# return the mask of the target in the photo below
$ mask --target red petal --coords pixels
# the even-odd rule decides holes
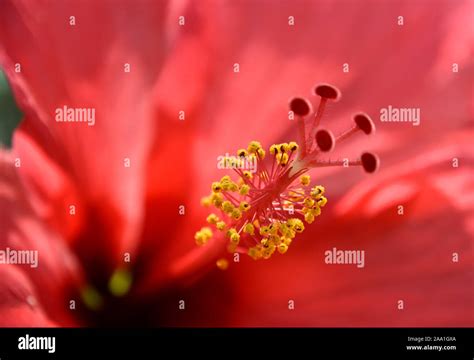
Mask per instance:
[[[37,298],[52,319],[67,324],[71,322],[72,315],[67,306],[69,293],[81,285],[81,269],[62,238],[38,217],[31,206],[29,196],[18,175],[13,156],[4,152],[0,152],[0,227],[2,231],[0,238],[0,250],[4,251],[8,248],[15,250],[22,250],[37,251],[37,264],[26,264],[20,265],[24,274],[28,276],[35,288],[40,290]],[[0,276],[0,285],[5,285],[2,278]]]
[[[97,211],[93,216],[105,223],[113,223],[118,229],[107,227],[104,241],[108,241],[108,252],[117,260],[121,260],[124,251],[133,251],[141,222],[144,193],[145,162],[154,130],[151,113],[151,89],[158,74],[169,34],[164,33],[164,24],[167,19],[167,1],[135,1],[131,7],[126,2],[106,1],[101,3],[80,1],[66,5],[57,1],[19,2],[3,1],[0,7],[0,59],[23,111],[27,114],[24,128],[54,161],[67,172],[83,198],[84,203]],[[64,123],[55,121],[55,109],[64,107],[95,108],[96,120],[94,127],[83,123]],[[21,74],[14,71],[16,62],[21,65]],[[75,16],[75,26],[70,25],[70,16]],[[124,166],[125,159],[130,159],[130,169]],[[124,72],[126,63],[130,64],[130,73]]]
[[[37,214],[53,228],[58,231],[66,241],[77,240],[77,233],[84,224],[84,207],[79,196],[78,192],[71,179],[44,151],[21,126],[14,134],[15,151],[18,155],[21,166],[17,168],[29,200]],[[74,206],[74,215],[71,215],[71,206]]]
[[[36,293],[33,286],[30,281],[20,269],[11,265],[2,265],[0,268],[0,327],[45,327],[56,326],[56,324],[49,319],[38,302]]]

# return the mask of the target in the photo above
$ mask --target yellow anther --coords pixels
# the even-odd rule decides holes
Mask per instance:
[[[251,141],[249,144],[247,149],[250,154],[257,152],[258,149],[262,148],[260,142],[256,141]]]
[[[288,224],[297,232],[301,232],[300,233],[304,231],[304,225],[302,221],[300,219],[296,218],[292,218],[288,220]]]
[[[231,214],[231,216],[234,220],[238,220],[242,217],[242,213],[239,209],[235,208],[234,208]]]
[[[308,175],[304,175],[300,177],[300,183],[304,186],[305,186],[309,185],[310,181],[310,176]]]
[[[214,193],[213,195],[212,193],[211,199],[212,203],[218,208],[220,208],[224,200],[223,200],[224,198],[222,194],[220,193]]]
[[[310,224],[314,221],[315,217],[312,212],[307,212],[305,215],[305,221],[309,224]]]
[[[278,153],[278,149],[276,144],[272,144],[274,145],[271,145],[269,149],[270,153],[270,154],[274,155]]]
[[[262,257],[261,250],[259,248],[255,247],[250,247],[248,251],[248,255],[255,260],[257,260],[261,258]]]
[[[272,235],[278,234],[277,233],[279,229],[279,223],[277,222],[275,222],[271,224],[268,227],[268,233]]]
[[[225,190],[236,191],[238,188],[237,184],[234,183],[229,176],[225,176],[220,180],[220,184],[223,190]]]
[[[222,180],[220,181],[220,185],[222,189],[223,190],[229,190],[230,188],[231,183],[230,180]]]
[[[287,237],[282,237],[282,243],[286,244],[289,247],[292,242],[292,239]]]
[[[224,221],[220,221],[216,223],[216,228],[221,231],[225,230],[226,225]]]
[[[239,149],[237,152],[237,155],[240,157],[244,157],[248,155],[248,154],[247,150],[243,149]]]
[[[275,252],[276,248],[276,246],[274,245],[270,245],[262,251],[262,257],[265,259],[269,259],[274,252]]]
[[[298,145],[296,142],[293,141],[289,143],[288,146],[290,151],[297,151],[299,146]]]
[[[236,228],[231,228],[226,232],[226,236],[228,236],[230,238],[231,235],[235,233],[237,233],[237,232]]]
[[[227,200],[222,203],[222,207],[221,207],[224,212],[228,214],[232,213],[233,209],[234,211],[234,207],[233,204],[229,201]]]
[[[238,245],[238,244],[240,240],[240,235],[238,233],[234,232],[230,235],[230,240],[233,244]]]
[[[296,234],[296,231],[292,229],[289,229],[285,236],[291,239],[295,238]]]
[[[213,182],[212,185],[212,190],[214,193],[218,193],[222,190],[222,186],[220,182]]]
[[[243,231],[248,234],[253,235],[254,235],[254,227],[251,223],[247,223],[244,228]]]
[[[303,202],[304,206],[308,207],[312,207],[315,203],[315,202],[312,198],[308,197],[306,198],[305,198]]]
[[[221,183],[230,182],[231,182],[231,180],[230,176],[226,175],[222,177],[220,181]]]
[[[208,227],[203,227],[203,228],[195,233],[195,238],[196,244],[201,246],[206,244],[212,236],[213,235],[212,230]]]
[[[254,220],[253,223],[254,227],[259,228],[260,228],[260,224],[258,220],[258,219]]]
[[[310,194],[313,199],[317,200],[324,194],[325,190],[325,189],[323,186],[319,185],[314,187],[313,187]]]
[[[280,243],[280,237],[278,235],[274,234],[273,234],[269,236],[268,239],[270,242],[271,243],[276,245]]]
[[[216,261],[216,265],[220,270],[224,270],[228,269],[229,265],[229,263],[227,259],[222,258]]]
[[[206,196],[201,198],[201,205],[205,207],[209,207],[212,203],[211,197],[210,196]]]
[[[203,227],[201,230],[206,237],[210,239],[212,237],[213,233],[211,229],[212,228],[207,227]]]
[[[266,154],[265,150],[262,149],[264,148],[260,148],[257,150],[257,154],[260,159],[264,159],[265,158],[265,154]]]
[[[321,207],[323,207],[327,204],[327,200],[328,201],[326,197],[323,196],[322,195],[318,201],[318,205]]]
[[[280,152],[287,152],[289,148],[289,147],[288,143],[283,143],[278,145],[279,147]]]
[[[247,202],[244,201],[240,203],[239,208],[241,211],[245,211],[249,210],[251,206],[249,206],[251,205]]]
[[[321,209],[316,203],[311,209],[310,211],[315,217],[320,215],[321,213]]]
[[[213,213],[209,215],[206,220],[207,220],[208,223],[215,225],[219,220],[219,219],[216,214]]]
[[[253,178],[253,174],[249,171],[244,171],[243,173],[244,177],[248,179],[252,179]]]
[[[284,243],[282,243],[278,245],[278,252],[282,254],[286,253],[288,249],[288,246]]]
[[[289,158],[287,153],[278,153],[276,156],[276,158],[277,162],[283,166],[285,166],[287,163]]]
[[[247,195],[249,193],[250,187],[249,185],[245,184],[241,186],[239,192],[242,195]]]
[[[300,233],[304,231],[304,225],[302,221],[300,220],[298,224],[296,224],[294,228],[294,229],[297,230],[295,231]]]
[[[262,226],[259,231],[260,235],[265,236],[269,234],[269,230],[268,226]]]

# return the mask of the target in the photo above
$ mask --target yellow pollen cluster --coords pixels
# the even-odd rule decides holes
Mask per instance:
[[[327,199],[323,196],[325,189],[321,186],[310,187],[311,179],[304,169],[297,171],[291,172],[299,145],[295,142],[275,144],[270,147],[269,151],[272,156],[268,161],[273,162],[272,166],[264,164],[265,151],[259,142],[253,140],[246,149],[237,150],[237,157],[255,157],[258,166],[257,171],[252,172],[242,169],[234,169],[238,176],[234,181],[229,175],[224,176],[218,181],[212,183],[210,195],[201,200],[202,205],[207,207],[214,206],[218,212],[209,214],[206,219],[208,224],[216,229],[228,242],[227,248],[230,253],[246,253],[253,259],[268,259],[276,252],[283,254],[287,252],[290,245],[297,234],[303,232],[305,228],[303,220],[311,224],[321,213],[321,208],[326,205]],[[208,227],[204,227],[195,234],[195,240],[198,245],[205,245],[213,235],[212,230]],[[216,262],[217,267],[223,270],[227,269],[229,265],[228,261],[222,258]],[[281,185],[281,193],[275,192],[275,188],[279,189]]]
[[[286,221],[280,221],[276,220],[267,226],[261,226],[259,229],[259,233],[262,237],[259,244],[249,248],[248,255],[255,260],[262,259],[268,259],[277,251],[282,254],[286,253],[290,244],[295,237],[297,233],[300,233],[304,231],[304,224],[299,218],[291,218]]]
[[[263,160],[265,157],[265,151],[262,147],[259,141],[251,141],[247,149],[249,155],[252,156],[252,155],[256,156],[260,159]]]
[[[304,214],[305,221],[310,224],[314,221],[315,217],[319,216],[321,213],[321,208],[325,206],[327,202],[327,198],[323,195],[325,190],[323,186],[316,186],[311,189],[309,197],[304,198],[303,203],[302,213]]]
[[[211,229],[208,227],[204,227],[202,228],[197,233],[196,231],[195,238],[196,244],[201,246],[206,244],[212,237],[213,233]]]
[[[298,146],[296,142],[292,142],[288,143],[274,144],[270,147],[270,153],[275,156],[277,163],[281,165],[281,166],[285,166],[287,165],[291,155],[298,150]]]

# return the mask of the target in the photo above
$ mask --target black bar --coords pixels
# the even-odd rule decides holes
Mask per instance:
[[[302,358],[298,354],[308,359],[334,359],[346,356],[351,359],[365,358],[371,356],[381,359],[391,358],[404,359],[474,359],[474,333],[472,328],[299,328],[202,329],[192,328],[188,329],[168,328],[146,329],[71,329],[58,328],[50,329],[26,328],[0,329],[0,359],[66,359],[71,357],[94,358],[98,355],[106,355],[108,359],[117,356],[124,358],[141,358],[138,354],[150,354],[146,358],[167,358],[164,354],[171,352],[178,358],[185,356],[190,352],[195,356],[200,355],[208,356],[214,354],[218,356],[228,356],[228,352],[241,356],[280,354],[286,353],[294,355],[290,358]],[[43,347],[43,350],[33,349],[19,349],[19,346]],[[410,345],[421,347],[407,349]]]

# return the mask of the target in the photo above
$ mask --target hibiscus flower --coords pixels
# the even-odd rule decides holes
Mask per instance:
[[[0,249],[38,250],[39,266],[0,265],[0,323],[4,326],[128,325],[229,326],[470,326],[474,324],[472,282],[473,195],[472,167],[472,58],[469,28],[472,2],[439,1],[435,7],[421,1],[370,2],[281,1],[276,4],[261,1],[217,2],[81,1],[64,3],[57,0],[32,2],[7,0],[0,4],[0,61],[25,118],[14,134],[12,149],[0,152]],[[229,258],[222,272],[215,263],[226,255],[226,243],[217,236],[197,248],[194,234],[205,225],[209,211],[200,205],[201,197],[209,192],[213,182],[231,174],[216,167],[216,157],[237,151],[256,139],[267,152],[270,145],[297,140],[301,118],[289,119],[288,99],[308,96],[317,113],[320,97],[309,94],[316,83],[333,83],[343,94],[337,104],[328,100],[320,125],[338,135],[353,122],[352,116],[362,110],[371,116],[377,128],[376,137],[359,135],[335,148],[329,159],[359,158],[366,169],[373,171],[374,157],[364,164],[362,151],[378,152],[382,166],[374,175],[352,167],[339,166],[310,169],[312,184],[324,186],[328,204],[284,252],[258,262],[242,253],[238,263]],[[333,248],[365,251],[365,266],[326,264],[325,253]],[[420,124],[379,121],[380,110],[389,106],[420,109]],[[95,109],[94,123],[57,121],[57,109]],[[323,130],[316,145],[322,150],[332,150],[333,136]],[[299,112],[293,101],[289,109]]]

